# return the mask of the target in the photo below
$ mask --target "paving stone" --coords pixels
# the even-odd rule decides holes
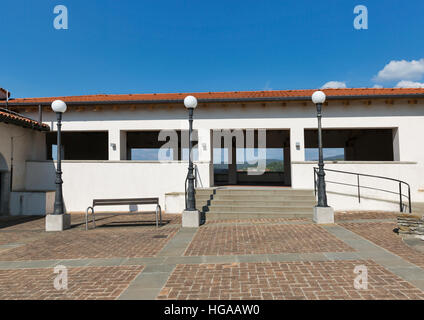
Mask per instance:
[[[239,256],[233,256],[228,255],[226,256],[202,256],[202,262],[207,263],[218,263],[235,262],[239,262]]]
[[[22,268],[44,268],[53,267],[59,264],[61,264],[61,261],[53,260],[44,261],[40,260],[37,260],[33,261],[23,261],[19,266]],[[83,266],[84,264],[85,263],[81,261],[81,263],[78,263],[77,266]],[[80,260],[76,261],[79,262],[80,262]],[[71,266],[73,265],[68,265]]]
[[[361,258],[362,258],[359,253],[351,252],[326,252],[328,253],[324,253],[324,255],[327,259],[332,260],[357,260]]]
[[[83,215],[72,216],[73,229],[58,233],[44,233],[44,219],[35,219],[9,226],[0,230],[0,299],[232,299],[423,299],[424,279],[424,253],[409,246],[394,232],[395,222],[387,213],[358,213],[335,214],[338,225],[320,226],[313,224],[310,219],[245,217],[238,219],[210,220],[198,229],[182,229],[180,216],[167,217],[167,225],[158,229],[154,226],[154,215],[140,216],[141,221],[134,221],[134,216],[99,217],[97,229],[85,232]],[[60,264],[67,266],[72,284],[67,293],[52,291],[53,267]],[[354,267],[361,264],[368,266],[370,290],[360,291],[353,289]],[[163,235],[167,238],[154,238]]]
[[[157,297],[159,299],[183,300],[192,299],[262,299],[266,300],[277,299],[289,300],[296,299],[397,299],[424,299],[424,292],[372,261],[360,260],[340,261],[318,261],[246,263],[185,265],[178,265]],[[365,265],[368,269],[368,290],[359,290],[354,288],[354,280],[357,275],[353,271],[357,265]]]
[[[169,264],[190,263],[203,263],[204,261],[203,257],[196,256],[194,257],[177,257],[171,256],[173,257],[167,257],[164,262],[164,263]]]
[[[65,290],[57,290],[54,286],[54,281],[57,276],[52,268],[0,270],[0,299],[39,300],[45,300],[62,299],[66,300],[95,299],[100,299],[104,300],[115,299],[126,289],[131,282],[141,271],[143,267],[137,266],[120,266],[118,267],[81,267],[68,269],[68,288]]]
[[[144,275],[148,273],[157,273],[172,272],[175,267],[175,264],[161,264],[157,265],[149,265],[144,268],[143,273]]]
[[[158,288],[162,288],[167,279],[169,274],[171,273],[167,272],[157,272],[159,273],[140,274],[131,284],[131,289],[141,289]]]
[[[272,254],[268,255],[268,258],[270,262],[275,262],[294,261],[302,261],[303,259],[300,253],[285,253],[281,254]]]
[[[401,277],[404,279],[409,280],[424,280],[424,270],[418,267],[414,266],[410,267],[388,267],[388,270]]]
[[[89,261],[88,265],[93,266],[117,266],[122,265],[129,259],[127,258],[109,258],[107,259],[88,259]]]
[[[373,223],[344,223],[340,225],[345,228],[366,239],[389,252],[390,252],[405,260],[423,268],[424,268],[424,253],[409,246],[402,240],[402,238],[393,231],[397,226],[395,222],[389,223]]]
[[[96,258],[108,258],[147,257],[156,255],[174,235],[178,229],[147,229],[142,231],[132,228],[116,228],[109,230],[99,229],[87,231],[83,230],[68,230],[63,232],[55,233],[29,243],[22,247],[4,252],[0,255],[0,260],[4,261],[23,260],[47,260],[54,259],[58,260]],[[153,236],[158,234],[167,235],[167,238],[153,238]]]
[[[262,254],[258,254],[256,255],[239,255],[237,256],[237,260],[240,262],[269,262],[269,256],[267,255]]]
[[[118,300],[154,300],[158,294],[159,290],[160,289],[155,290],[150,288],[151,289],[131,289],[127,290],[119,296]]]
[[[123,265],[138,265],[155,264],[159,264],[164,262],[165,261],[165,257],[146,257],[144,258],[129,258],[125,260],[122,264]]]
[[[353,249],[317,225],[282,225],[226,226],[213,225],[201,227],[198,231],[184,255],[190,256],[211,255],[237,255],[260,254],[297,253],[331,252],[348,251],[353,251]]]

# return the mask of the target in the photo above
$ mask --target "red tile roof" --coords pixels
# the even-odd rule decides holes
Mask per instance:
[[[228,101],[241,99],[246,101],[253,100],[288,100],[292,99],[297,100],[310,100],[312,93],[316,90],[281,90],[277,91],[244,91],[222,92],[179,93],[165,93],[143,94],[108,94],[56,97],[34,98],[21,98],[9,100],[9,105],[25,105],[48,104],[57,99],[76,104],[79,103],[126,102],[154,103],[175,102],[182,101],[186,95],[194,95],[201,101]],[[365,88],[361,89],[327,89],[323,90],[329,99],[346,98],[376,98],[390,96],[394,97],[399,96],[410,95],[412,99],[415,96],[424,97],[424,88],[386,88],[378,89]],[[0,106],[5,103],[0,102]]]
[[[0,108],[0,122],[9,123],[17,125],[25,128],[29,128],[44,131],[49,131],[50,129],[49,125],[44,124],[23,116],[17,113],[13,112],[9,110],[3,109]]]

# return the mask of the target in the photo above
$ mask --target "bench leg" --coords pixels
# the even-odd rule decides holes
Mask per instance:
[[[156,208],[155,214],[156,224],[157,229],[158,227],[158,205]]]
[[[90,209],[91,211],[92,217],[92,221],[94,225],[94,228],[96,228],[95,221],[94,208],[92,207],[88,207],[86,211],[85,221],[86,225],[86,230],[88,230],[88,216]]]
[[[160,226],[162,226],[162,217],[161,206],[159,205],[158,204],[157,208],[159,211],[160,222]]]
[[[96,228],[95,217],[94,208],[92,211],[92,219],[94,227],[95,228]]]
[[[85,217],[86,231],[88,231],[88,212],[91,208],[92,211],[92,207],[88,207],[86,211]]]

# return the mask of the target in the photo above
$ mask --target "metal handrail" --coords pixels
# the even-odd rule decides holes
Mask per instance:
[[[403,196],[408,199],[408,203],[409,213],[412,213],[411,198],[410,189],[410,185],[404,181],[388,177],[373,175],[358,173],[338,170],[330,169],[325,168],[324,171],[329,171],[333,172],[353,175],[357,175],[357,195],[359,203],[361,202],[361,188],[369,188],[371,187],[360,186],[360,176],[368,177],[386,180],[397,182],[399,185],[399,192],[395,192],[387,190],[382,189],[378,189],[378,190],[386,192],[394,193],[399,195],[399,204],[400,212],[404,212]],[[314,167],[314,192],[316,197],[317,191],[317,173],[320,168]],[[402,193],[402,184],[406,185],[408,189],[408,194],[406,195]],[[355,186],[354,184],[350,186]],[[328,181],[331,182],[333,181]]]
[[[200,179],[200,177],[198,172],[198,168],[196,164],[193,164],[194,171],[194,175],[195,179],[194,180],[195,184],[195,188],[196,188],[198,187],[197,180],[198,175]],[[185,181],[185,201],[186,209],[188,204],[187,201],[187,188],[188,176],[188,172]]]

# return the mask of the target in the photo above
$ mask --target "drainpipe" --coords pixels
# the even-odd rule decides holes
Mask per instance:
[[[10,91],[6,90],[6,107],[5,105],[6,110],[8,110],[8,106],[9,96],[9,92]]]
[[[42,106],[43,105],[39,104],[38,109],[38,121],[41,125],[42,121],[42,119],[43,113]]]
[[[14,191],[13,190],[13,172],[14,166],[13,168],[14,162],[14,138],[12,135],[11,140],[11,159],[10,176],[10,192]]]

